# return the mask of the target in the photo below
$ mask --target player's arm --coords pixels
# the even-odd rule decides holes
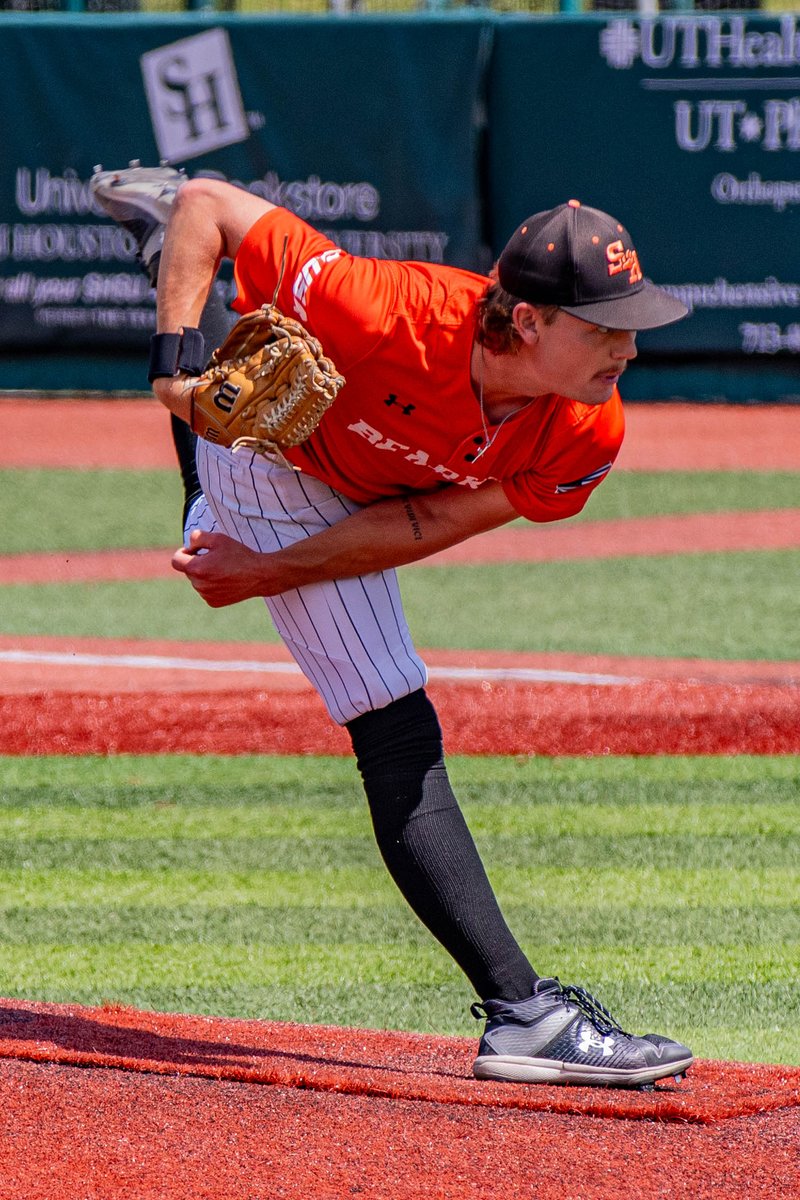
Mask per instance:
[[[245,235],[260,217],[276,206],[232,184],[201,178],[182,183],[172,204],[159,266],[157,296],[157,330],[161,333],[173,333],[187,327],[196,328],[222,259],[234,258]],[[156,379],[153,386],[156,398],[184,421],[189,419],[189,394],[186,388],[186,378]]]
[[[499,483],[489,483],[474,491],[451,486],[432,493],[419,493],[375,502],[326,530],[273,553],[259,553],[222,534],[194,531],[188,548],[178,550],[172,560],[173,567],[186,575],[196,590],[211,607],[221,607],[254,597],[269,596],[310,584],[367,574],[417,561],[484,531],[500,526],[518,517]]]

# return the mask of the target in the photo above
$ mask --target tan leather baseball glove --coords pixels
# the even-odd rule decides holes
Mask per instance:
[[[281,458],[281,451],[304,442],[312,433],[346,381],[323,353],[321,345],[298,321],[287,317],[270,304],[239,318],[223,344],[213,353],[208,369],[190,384],[192,400],[190,423],[193,430],[203,439],[236,450],[244,448],[267,456]]]

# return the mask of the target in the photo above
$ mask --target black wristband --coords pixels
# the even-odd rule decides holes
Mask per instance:
[[[198,375],[204,370],[206,363],[205,341],[200,329],[186,326],[181,333],[158,333],[151,336],[148,379],[151,383],[157,378],[174,377],[179,374]]]

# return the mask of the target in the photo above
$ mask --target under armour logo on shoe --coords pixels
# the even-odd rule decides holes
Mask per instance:
[[[605,1058],[612,1055],[614,1049],[615,1041],[613,1037],[607,1035],[603,1036],[596,1032],[588,1026],[584,1026],[580,1034],[578,1045],[579,1050],[583,1053],[587,1054],[592,1050],[600,1050]]]

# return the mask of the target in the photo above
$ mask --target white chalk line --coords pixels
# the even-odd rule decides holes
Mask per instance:
[[[0,651],[0,663],[117,668],[123,667],[138,670],[163,670],[236,673],[301,674],[299,667],[293,662],[268,662],[248,660],[215,660],[156,655],[98,654],[16,650]],[[643,682],[640,678],[618,675],[534,668],[491,668],[444,666],[430,666],[429,671],[430,678],[439,680],[546,682],[567,683],[586,686],[616,686]]]

